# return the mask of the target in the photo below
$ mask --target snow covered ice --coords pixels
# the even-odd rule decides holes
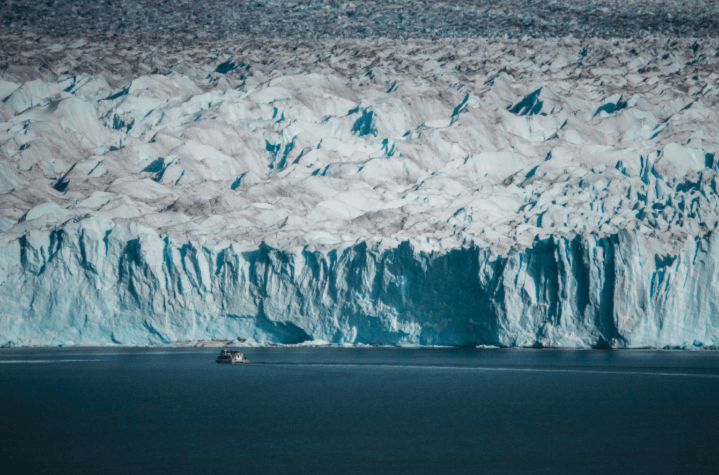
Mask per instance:
[[[211,8],[191,2],[132,2],[6,3],[0,6],[0,255],[0,345],[147,344],[243,337],[258,343],[408,344],[579,347],[715,348],[719,343],[718,153],[719,149],[719,6],[714,2],[522,2],[219,2]]]

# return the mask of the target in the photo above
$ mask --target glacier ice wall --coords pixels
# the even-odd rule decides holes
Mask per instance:
[[[716,283],[719,276],[719,242],[715,236],[687,240],[678,255],[660,260],[647,249],[644,240],[629,230],[601,239],[592,236],[554,237],[536,242],[533,247],[499,256],[473,245],[435,254],[418,251],[408,242],[384,249],[361,243],[323,253],[306,249],[282,250],[268,247],[208,246],[198,242],[176,242],[138,224],[113,225],[110,220],[88,219],[50,233],[31,233],[3,248],[1,296],[5,314],[0,321],[0,335],[18,344],[140,344],[220,338],[237,335],[260,341],[286,343],[320,340],[338,343],[475,345],[569,347],[716,347],[719,340],[719,296]]]
[[[49,5],[33,0],[29,9],[12,2],[0,6],[0,113],[0,345],[139,344],[246,337],[265,342],[329,341],[334,343],[491,345],[506,346],[715,348],[718,343],[716,228],[719,222],[719,55],[717,2],[578,1],[432,2],[413,0],[382,2],[289,1],[280,9],[262,2],[181,2],[152,4],[129,0],[109,3],[74,0],[38,21]]]

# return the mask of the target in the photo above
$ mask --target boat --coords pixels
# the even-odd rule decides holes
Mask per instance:
[[[242,352],[238,351],[229,350],[228,348],[224,348],[218,357],[215,362],[219,364],[236,364],[249,363],[249,362]]]

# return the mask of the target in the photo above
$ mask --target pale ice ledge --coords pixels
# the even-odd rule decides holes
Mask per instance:
[[[74,75],[44,73],[24,78],[9,68],[0,80],[0,246],[0,345],[156,344],[242,337],[257,343],[488,345],[494,346],[716,348],[719,343],[719,266],[717,169],[719,94],[716,41],[644,35],[640,40],[510,39],[368,40],[360,53],[343,40],[323,39],[329,55],[318,62],[311,47],[274,51],[272,65],[260,46],[224,52],[197,64],[188,55],[176,72],[136,75],[124,81],[104,70]],[[92,42],[71,48],[79,55]]]

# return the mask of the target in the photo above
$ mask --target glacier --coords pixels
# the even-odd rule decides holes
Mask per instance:
[[[61,232],[33,233],[4,247],[5,276],[9,265],[22,270],[21,283],[5,281],[4,304],[2,334],[10,340],[30,344],[77,344],[85,342],[125,344],[169,343],[186,340],[220,339],[235,334],[261,342],[296,343],[318,339],[336,343],[478,345],[552,347],[715,347],[718,329],[716,287],[708,284],[719,274],[717,238],[689,240],[677,255],[658,261],[640,236],[627,230],[601,240],[592,236],[552,237],[535,243],[533,247],[500,255],[474,245],[433,254],[419,252],[407,241],[386,250],[360,243],[326,252],[274,249],[262,243],[259,247],[176,242],[136,223],[114,226],[110,220],[94,218],[64,227]]]
[[[9,21],[0,31],[5,51],[0,59],[0,346],[139,345],[242,338],[262,344],[486,345],[507,347],[716,349],[719,345],[719,192],[719,41],[713,36],[719,7],[713,2],[698,2],[690,19],[681,3],[625,2],[548,2],[566,7],[569,19],[553,18],[543,2],[428,3],[410,0],[397,2],[287,2],[285,19],[273,3],[218,2],[213,12],[187,1],[174,6],[136,2],[74,2],[93,15],[59,11],[40,26],[29,10],[0,7]],[[254,20],[237,26],[237,15]]]

